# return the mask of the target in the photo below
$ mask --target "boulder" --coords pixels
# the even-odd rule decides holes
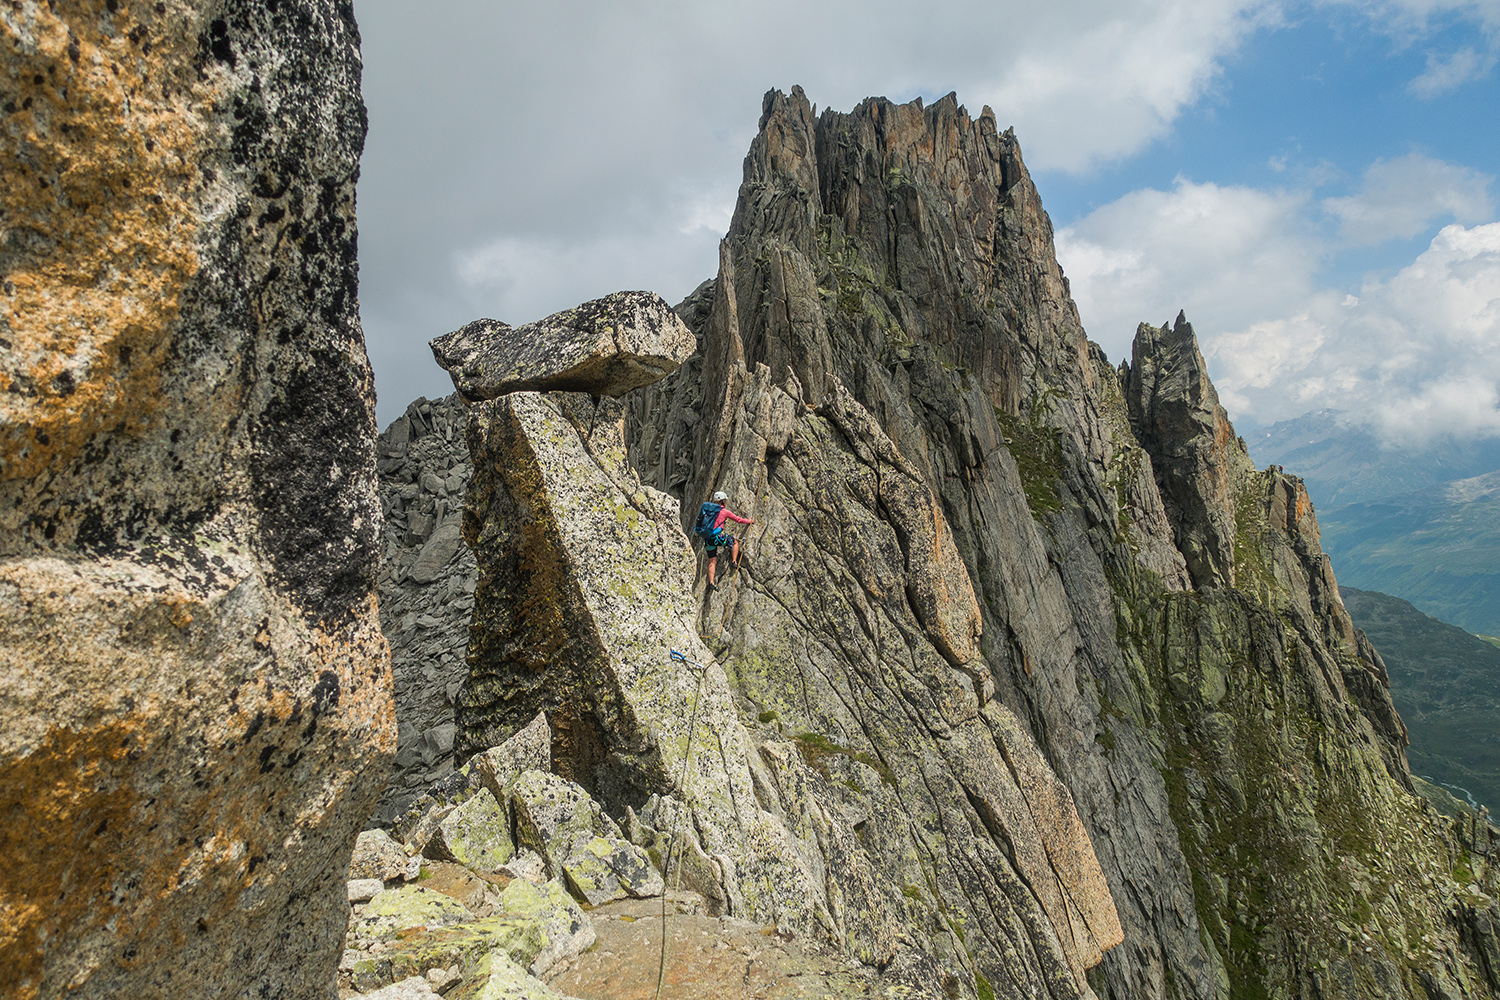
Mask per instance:
[[[496,953],[490,960],[487,980],[483,991],[480,995],[480,1000],[573,1000],[565,995],[557,992],[531,974],[522,966],[503,953]]]
[[[458,863],[430,860],[423,864],[420,883],[422,887],[443,893],[458,901],[477,916],[484,917],[494,913],[505,880],[480,874]]]
[[[378,942],[388,941],[416,928],[439,928],[472,920],[475,916],[466,907],[446,894],[419,886],[406,886],[379,894],[350,922],[348,940],[350,947],[365,949]]]
[[[496,873],[514,879],[521,879],[538,884],[547,880],[547,861],[543,856],[534,851],[522,848]]]
[[[508,861],[514,853],[509,820],[500,803],[486,790],[467,799],[452,810],[439,824],[424,849],[424,855],[433,859],[454,862],[478,871],[493,871]]]
[[[364,830],[358,835],[348,871],[348,877],[350,881],[371,879],[385,881],[406,877],[412,860],[397,842],[383,829]]]
[[[525,771],[548,773],[551,769],[551,734],[545,713],[539,711],[534,719],[502,744],[475,755],[470,759],[468,767],[499,802],[509,801],[514,782]]]
[[[505,955],[525,968],[533,962],[544,946],[542,924],[535,919],[500,915],[457,922],[422,923],[418,914],[410,925],[377,941],[353,937],[359,918],[350,924],[351,943],[358,939],[370,947],[370,951],[355,952],[349,965],[349,982],[358,989],[366,992],[415,975],[420,977],[432,969],[457,969],[462,977],[471,983],[482,983],[488,969],[490,956],[498,952]],[[449,898],[438,893],[430,893],[443,899]],[[427,911],[441,916],[444,911]]]
[[[431,982],[424,976],[409,976],[399,982],[362,995],[371,1000],[426,1000],[440,995]]]
[[[505,888],[501,895],[501,905],[506,916],[535,920],[540,925],[543,937],[543,947],[528,969],[533,975],[544,976],[560,962],[578,955],[593,945],[596,937],[592,922],[560,883],[555,880],[538,885],[523,879],[518,879]]]
[[[512,785],[510,793],[516,820],[516,835],[519,845],[536,851],[547,859],[553,875],[563,854],[579,836],[589,838],[603,833],[619,839],[621,830],[580,785],[556,775],[530,769],[519,775]]]
[[[389,657],[375,602],[380,506],[375,492],[374,393],[358,316],[354,188],[365,131],[358,35],[351,4],[319,0],[258,4],[168,0],[159,3],[21,4],[0,22],[11,116],[0,140],[0,168],[7,179],[4,328],[0,341],[0,798],[12,836],[0,836],[0,996],[141,997],[171,992],[295,999],[330,996],[347,910],[344,877],[356,835],[375,803],[395,748]]]
[[[555,856],[559,857],[558,867],[572,892],[591,906],[598,906],[615,899],[627,897],[646,898],[661,895],[665,890],[663,878],[642,848],[618,837],[595,836],[591,838],[578,837],[563,851],[558,851]]]
[[[449,372],[461,396],[472,401],[491,399],[513,392],[538,390],[571,391],[615,397],[656,381],[675,370],[695,349],[696,339],[663,299],[654,293],[625,291],[607,296],[517,328],[484,318],[430,342],[438,364]]]
[[[350,880],[347,884],[347,899],[351,904],[366,902],[385,890],[385,884],[383,880],[376,878]]]

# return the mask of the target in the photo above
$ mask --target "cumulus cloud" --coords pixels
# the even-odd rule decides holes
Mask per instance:
[[[1426,70],[1408,83],[1408,91],[1418,97],[1430,99],[1453,91],[1465,84],[1483,78],[1493,71],[1500,53],[1500,3],[1495,0],[1322,0],[1329,6],[1353,8],[1366,14],[1374,27],[1388,35],[1401,48],[1421,45],[1449,26],[1460,23],[1476,27],[1484,42],[1480,46],[1466,45],[1450,51],[1426,50]]]
[[[1262,190],[1179,180],[1171,191],[1139,190],[1101,208],[1056,234],[1057,253],[1068,275],[1087,329],[1113,358],[1126,354],[1139,321],[1159,323],[1185,308],[1190,317],[1220,329],[1267,316],[1292,316],[1313,292],[1313,277],[1326,249],[1307,219],[1307,192]]]
[[[1317,274],[1340,243],[1305,220],[1312,200],[1305,194],[1180,182],[1170,191],[1134,192],[1058,232],[1059,256],[1072,284],[1085,325],[1113,356],[1128,355],[1128,339],[1139,319],[1159,323],[1182,306],[1193,321],[1221,395],[1231,412],[1267,422],[1323,408],[1351,411],[1390,441],[1410,444],[1438,436],[1500,436],[1500,223],[1446,226],[1413,261],[1390,276],[1368,279],[1354,292],[1321,284]]]
[[[1325,198],[1323,208],[1339,220],[1341,237],[1356,244],[1376,244],[1392,238],[1410,238],[1427,231],[1436,219],[1451,219],[1463,223],[1479,222],[1492,217],[1494,208],[1489,189],[1493,178],[1471,168],[1450,164],[1415,152],[1390,160],[1378,160],[1367,169],[1359,190],[1350,196]]]

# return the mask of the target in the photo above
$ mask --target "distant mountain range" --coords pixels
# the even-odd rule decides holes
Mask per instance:
[[[1469,442],[1437,441],[1418,449],[1388,449],[1366,430],[1348,423],[1346,414],[1324,410],[1245,434],[1246,442],[1259,465],[1276,464],[1305,479],[1319,516],[1324,550],[1330,554],[1340,583],[1401,597],[1427,613],[1477,634],[1500,635],[1500,440]]]
[[[1340,591],[1354,624],[1363,629],[1379,651],[1389,671],[1393,701],[1410,731],[1408,758],[1412,771],[1452,791],[1463,802],[1493,806],[1500,802],[1500,648],[1447,623],[1421,613],[1409,602],[1383,594],[1341,586]]]
[[[1338,579],[1352,586],[1381,589],[1407,599],[1425,611],[1472,632],[1491,635],[1500,634],[1500,471],[1369,502],[1348,504],[1319,514],[1324,549],[1331,554]]]
[[[1346,412],[1323,409],[1264,428],[1240,429],[1251,454],[1260,465],[1277,464],[1304,479],[1322,521],[1323,512],[1342,505],[1426,490],[1437,485],[1500,470],[1500,438],[1466,442],[1439,440],[1416,447],[1403,449],[1387,447],[1367,429],[1352,422]]]

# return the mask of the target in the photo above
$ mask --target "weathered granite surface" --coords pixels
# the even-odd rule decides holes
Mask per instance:
[[[771,717],[745,716],[744,673],[753,661],[717,663],[699,636],[708,615],[694,596],[694,561],[673,499],[639,483],[624,449],[625,404],[576,394],[518,392],[472,409],[469,442],[476,472],[464,524],[481,572],[470,651],[471,678],[459,697],[460,753],[495,743],[544,710],[552,727],[552,770],[591,791],[614,814],[627,809],[627,833],[661,858],[674,838],[686,849],[680,877],[717,911],[785,925],[831,940],[872,965],[925,968],[924,988],[974,990],[974,971],[965,969],[968,948],[1012,954],[1018,980],[1050,982],[1059,995],[1083,995],[1084,970],[1120,937],[1110,896],[1070,797],[1012,715],[997,703],[980,715],[964,667],[978,656],[979,611],[935,497],[864,411],[844,394],[815,414],[765,386],[760,410],[815,424],[823,435],[798,462],[823,490],[852,477],[870,492],[842,510],[866,539],[867,616],[891,641],[883,655],[898,678],[888,690],[869,676],[886,713],[872,746],[840,730],[795,730],[786,742]],[[812,619],[795,626],[782,610],[766,608],[765,636],[793,628],[812,643],[824,625]],[[846,432],[880,472],[863,478],[855,454],[837,443]],[[864,691],[806,691],[819,703],[870,697]],[[698,672],[668,658],[674,648],[706,666],[697,695]],[[901,635],[917,647],[906,663],[895,658]],[[809,589],[825,586],[811,564],[802,568]],[[557,837],[532,837],[550,852]],[[919,859],[935,851],[933,869]]]
[[[952,995],[1140,998],[1245,996],[1404,997],[1497,996],[1495,832],[1483,818],[1454,823],[1413,797],[1380,657],[1344,614],[1305,489],[1296,478],[1252,468],[1216,397],[1186,318],[1162,330],[1142,325],[1131,362],[1116,369],[1085,337],[1052,250],[1050,227],[1012,136],[946,98],[929,107],[874,101],[817,117],[797,90],[769,94],[718,274],[677,307],[698,345],[675,373],[616,402],[563,393],[522,393],[475,406],[470,441],[477,469],[464,527],[480,568],[468,687],[459,695],[459,756],[485,747],[551,713],[552,770],[590,790],[628,838],[662,859],[675,838],[686,850],[675,873],[714,909],[802,929],[885,971],[879,981]],[[708,595],[680,543],[700,500],[721,487],[755,523],[744,535],[746,565]],[[696,670],[660,662],[669,645],[708,665],[699,746],[714,749],[678,788]]]
[[[1157,328],[1140,323],[1133,343],[1131,363],[1121,367],[1121,387],[1128,407],[1132,431],[1152,457],[1157,480],[1179,550],[1183,553],[1195,585],[1200,588],[1234,585],[1236,527],[1234,493],[1240,481],[1256,472],[1242,441],[1237,438],[1211,382],[1190,323],[1180,312],[1174,325]]]
[[[0,731],[0,993],[8,997],[209,997],[330,998],[348,904],[340,877],[395,746],[389,657],[375,614],[376,538],[373,391],[356,309],[354,185],[365,129],[357,34],[349,4],[323,0],[237,5],[167,0],[152,4],[9,3],[0,14],[3,204],[0,238]]]

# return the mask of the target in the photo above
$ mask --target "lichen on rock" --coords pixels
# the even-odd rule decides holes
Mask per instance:
[[[331,987],[347,906],[342,874],[393,749],[389,657],[375,614],[376,530],[373,393],[356,307],[354,185],[364,133],[355,24],[349,5],[320,0],[237,6],[169,0],[153,4],[15,3],[0,12],[5,67],[0,159],[6,178],[0,272],[0,589],[0,794],[10,815],[0,839],[0,993],[20,998],[150,996],[169,975],[206,996],[325,997]]]

